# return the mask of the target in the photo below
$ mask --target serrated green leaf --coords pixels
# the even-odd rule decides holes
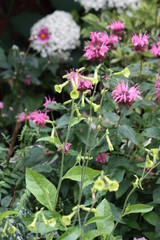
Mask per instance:
[[[125,138],[129,139],[131,142],[137,145],[138,145],[138,142],[136,138],[134,130],[129,126],[125,125],[120,125],[122,126],[119,126],[118,130],[118,134]]]

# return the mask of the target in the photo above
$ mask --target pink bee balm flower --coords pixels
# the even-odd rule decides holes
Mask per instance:
[[[160,74],[158,77],[158,80],[157,80],[155,85],[156,89],[154,93],[156,95],[156,99],[159,99],[160,101]]]
[[[110,25],[105,28],[109,29],[110,28],[112,30],[113,34],[118,36],[121,37],[123,37],[121,36],[125,33],[124,28],[124,24],[126,24],[120,21],[122,20],[115,21],[114,19]]]
[[[139,35],[136,35],[134,32],[132,38],[133,39],[131,39],[134,46],[133,49],[134,50],[138,52],[141,52],[146,50],[149,43],[148,41],[149,37],[149,35],[147,35],[145,31],[144,35],[143,36],[140,30]]]
[[[4,108],[4,104],[1,100],[0,103],[0,110]]]
[[[54,101],[55,98],[52,99],[52,101],[49,95],[47,100],[47,97],[45,97],[45,103],[43,105],[47,111],[48,107],[46,106],[50,103],[52,103],[53,107],[56,103],[55,99]]]
[[[100,153],[102,154],[98,154],[96,158],[97,163],[103,164],[101,163],[106,163],[106,154],[104,153]]]
[[[28,119],[33,121],[36,125],[37,126],[42,128],[44,127],[46,123],[45,121],[50,119],[49,118],[46,113],[42,113],[39,109],[39,111],[35,111],[29,114]]]
[[[69,150],[69,149],[72,144],[67,142],[65,148],[64,153],[66,154]],[[58,151],[58,152],[62,150],[62,148],[60,146],[57,151]],[[64,141],[62,145],[64,146],[65,142],[64,144]]]
[[[38,33],[38,38],[39,42],[43,44],[47,42],[48,42],[49,38],[50,40],[50,35],[47,27],[44,27],[41,29],[40,30]]]
[[[148,240],[144,237],[140,238],[135,238],[132,240]]]
[[[155,58],[160,58],[160,37],[159,40],[157,43],[158,44],[152,44],[152,48],[150,50],[151,54],[152,53],[157,57]]]
[[[89,60],[95,61],[96,59],[100,61],[103,61],[101,60],[105,59],[105,55],[109,49],[108,42],[109,44],[109,38],[107,33],[97,32],[91,32],[90,35],[90,41],[88,41],[88,45],[84,47],[85,54],[83,56],[87,57],[88,61]]]
[[[134,100],[135,102],[136,98],[140,98],[140,95],[141,93],[138,88],[139,88],[138,85],[136,85],[130,88],[128,86],[128,81],[127,81],[126,85],[123,79],[122,82],[123,83],[119,83],[118,81],[118,84],[112,92],[113,99],[117,102],[120,103],[125,104],[127,106],[131,106]]]
[[[71,80],[71,77],[73,78],[74,82],[76,82],[76,74],[78,74],[78,90],[79,92],[83,92],[89,89],[93,89],[93,85],[92,84],[89,80],[85,80],[80,77],[83,76],[81,73],[77,73],[77,72],[73,70],[75,69],[71,69],[70,72],[72,72],[72,76],[69,76],[68,75],[67,80]]]
[[[117,35],[110,35],[108,45],[110,48],[111,49],[115,49],[115,48],[114,44],[118,44],[118,42],[119,40]]]

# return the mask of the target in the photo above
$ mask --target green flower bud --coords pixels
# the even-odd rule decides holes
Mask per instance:
[[[62,104],[65,105],[69,104],[73,101],[71,100],[69,100],[67,101],[66,101]]]
[[[79,98],[79,92],[75,89],[73,89],[70,94],[71,99],[75,100]]]
[[[15,227],[12,225],[10,225],[8,229],[9,234],[12,235],[16,232],[16,227]]]
[[[43,213],[41,213],[42,219],[44,223],[46,228],[48,228],[48,221],[45,217]]]
[[[119,183],[115,180],[111,181],[111,179],[108,183],[107,189],[111,192],[113,191],[117,191],[119,187]]]
[[[6,220],[4,227],[2,231],[1,236],[4,237],[7,229],[8,224],[8,220]]]
[[[48,224],[52,227],[54,227],[56,225],[56,221],[55,218],[52,218],[48,220]]]
[[[150,160],[149,155],[150,154],[147,154],[145,166],[147,167],[145,168],[149,168],[153,167],[154,163]]]
[[[136,188],[139,186],[139,177],[138,179],[137,175],[134,175],[136,178],[135,182],[133,182],[133,187]]]
[[[109,137],[109,132],[107,128],[106,133],[106,140],[108,144],[108,146],[110,151],[114,151],[114,149]]]
[[[27,226],[30,231],[32,232],[36,232],[36,221],[38,221],[34,219],[34,221],[30,224]]]
[[[62,216],[62,224],[65,226],[69,226],[71,224],[71,220],[73,216],[74,216],[76,212],[73,212],[69,215]]]
[[[81,119],[81,115],[77,106],[75,108],[77,115],[78,120]]]
[[[101,129],[101,125],[98,125],[97,128],[98,131],[102,130]]]
[[[92,103],[92,106],[94,110],[94,112],[96,112],[100,109],[101,105],[98,105],[94,103]]]
[[[85,103],[84,94],[82,96],[81,102],[82,100],[81,105],[83,107],[85,107]]]
[[[55,91],[59,93],[61,93],[64,86],[65,86],[70,82],[68,81],[64,82],[63,84],[55,85]]]
[[[130,75],[130,71],[128,67],[126,67],[122,72],[122,73],[127,79]]]

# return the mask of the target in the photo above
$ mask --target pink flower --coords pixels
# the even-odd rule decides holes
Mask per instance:
[[[118,44],[118,36],[116,35],[110,35],[108,45],[110,49],[115,49],[115,48],[114,44]]]
[[[156,99],[159,99],[160,101],[160,74],[158,77],[158,80],[157,80],[155,85],[156,89],[154,93],[156,95]]]
[[[101,163],[106,163],[106,154],[104,153],[100,153],[102,154],[98,154],[96,158],[97,163],[103,164]]]
[[[55,98],[52,99],[52,101],[49,95],[47,100],[47,97],[45,97],[45,103],[43,105],[47,111],[48,107],[46,106],[50,103],[52,103],[53,107],[56,103],[55,99],[54,101]]]
[[[69,150],[69,149],[72,144],[67,142],[65,148],[64,153],[66,154]],[[60,146],[57,151],[58,151],[58,152],[62,150],[62,148]],[[64,141],[62,145],[64,146],[65,142],[64,144]]]
[[[0,110],[4,108],[4,104],[1,100],[0,103]]]
[[[47,27],[43,27],[39,32],[38,34],[38,38],[39,42],[43,44],[47,42],[48,42],[49,38],[50,40],[50,35]]]
[[[113,34],[118,36],[121,37],[123,37],[121,36],[125,33],[124,28],[124,24],[126,24],[120,21],[122,20],[115,21],[114,19],[111,24],[106,27],[108,30],[110,28],[112,30]]]
[[[105,59],[105,55],[109,49],[108,42],[109,44],[109,38],[107,33],[97,32],[91,32],[90,35],[90,41],[88,41],[88,45],[84,47],[85,54],[83,56],[87,57],[88,61],[89,60],[95,61],[96,59],[100,61],[103,61],[101,60]]]
[[[152,44],[152,48],[150,50],[151,54],[152,53],[157,57],[155,58],[160,58],[160,37],[159,40],[157,43],[158,44]]]
[[[149,35],[147,35],[145,31],[144,35],[143,36],[140,30],[139,35],[139,36],[134,33],[133,34],[132,39],[131,39],[134,46],[133,49],[134,50],[138,52],[141,52],[146,50],[149,43],[148,41]]]
[[[31,83],[29,79],[30,77],[30,75],[26,75],[25,82],[26,85],[30,85]]]
[[[29,114],[27,118],[28,120],[32,120],[36,125],[37,126],[42,128],[44,127],[46,123],[45,120],[49,120],[49,118],[46,113],[43,113],[39,110],[38,112],[37,110]]]
[[[144,237],[140,238],[135,238],[132,240],[148,240]]]
[[[83,92],[89,89],[93,89],[92,83],[88,80],[85,80],[80,77],[84,75],[80,74],[82,73],[78,73],[78,90],[79,92]],[[76,71],[73,70],[75,69],[71,69],[70,72],[72,72],[72,76],[69,76],[68,75],[67,80],[71,80],[71,77],[72,77],[75,82],[76,80],[76,73],[77,75]]]
[[[125,104],[127,106],[131,106],[134,100],[135,102],[136,98],[140,98],[141,91],[140,93],[138,85],[136,85],[130,88],[128,86],[128,80],[125,86],[125,83],[123,79],[122,82],[123,83],[119,83],[118,81],[118,84],[112,92],[113,99],[117,102],[120,103]]]

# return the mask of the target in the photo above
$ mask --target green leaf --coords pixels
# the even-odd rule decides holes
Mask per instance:
[[[86,118],[82,117],[79,119],[76,117],[75,116],[72,120],[71,125],[72,128],[73,126],[78,124],[80,122]]]
[[[150,224],[154,226],[156,226],[158,221],[158,215],[154,212],[149,212],[145,214],[144,213],[143,217],[145,220],[146,221]]]
[[[16,211],[7,211],[0,214],[0,222],[5,218],[11,215],[16,215],[20,214]]]
[[[127,125],[123,125],[119,126],[118,130],[118,134],[122,136],[123,137],[127,138],[128,139],[133,143],[137,145],[138,145],[138,144],[135,134],[134,130],[129,126]]]
[[[67,172],[63,177],[63,179],[71,179],[71,180],[80,182],[81,180],[82,168],[79,166],[75,166],[73,167],[67,171]],[[94,178],[100,174],[100,171],[99,170],[95,170],[88,167],[86,167],[85,170],[85,177],[84,179],[85,181],[94,179]]]
[[[6,60],[5,53],[4,55],[4,51],[0,46],[0,61],[1,61],[5,62]]]
[[[56,196],[56,189],[54,185],[41,174],[38,173],[28,168],[26,170],[26,187],[36,198],[41,204],[45,206],[51,211],[55,210],[54,209],[55,200]]]
[[[114,223],[112,211],[109,203],[106,199],[103,199],[101,203],[100,203],[96,209],[98,210],[98,213],[94,215],[97,217],[104,216],[105,216],[105,220],[103,219],[100,221],[99,219],[96,223],[98,230],[103,230],[106,235],[109,235],[111,232],[114,226]]]
[[[133,205],[129,205],[126,209],[124,214],[123,215],[123,216],[133,213],[146,213],[152,211],[153,207],[145,204],[135,204]]]
[[[52,102],[48,104],[47,103],[47,108],[48,108],[55,111],[64,110],[67,108],[62,104],[60,103],[56,103],[53,107],[53,103]]]
[[[1,201],[1,206],[4,207],[9,207],[10,204],[12,200],[12,197],[9,195],[5,196]]]
[[[160,139],[160,129],[157,127],[149,127],[151,128],[147,128],[144,133],[144,135],[150,138],[151,136],[151,138]]]
[[[70,120],[70,115],[66,114],[65,114],[57,120],[55,122],[57,126],[55,127],[58,128],[62,128],[67,125],[68,125],[68,124]]]
[[[59,240],[75,240],[79,238],[81,234],[81,230],[76,227],[71,227],[67,229],[66,232],[56,239]]]
[[[82,240],[91,240],[95,239],[99,236],[103,236],[101,235],[105,234],[105,229],[100,229],[102,230],[93,230],[86,232],[88,233],[83,234]]]

